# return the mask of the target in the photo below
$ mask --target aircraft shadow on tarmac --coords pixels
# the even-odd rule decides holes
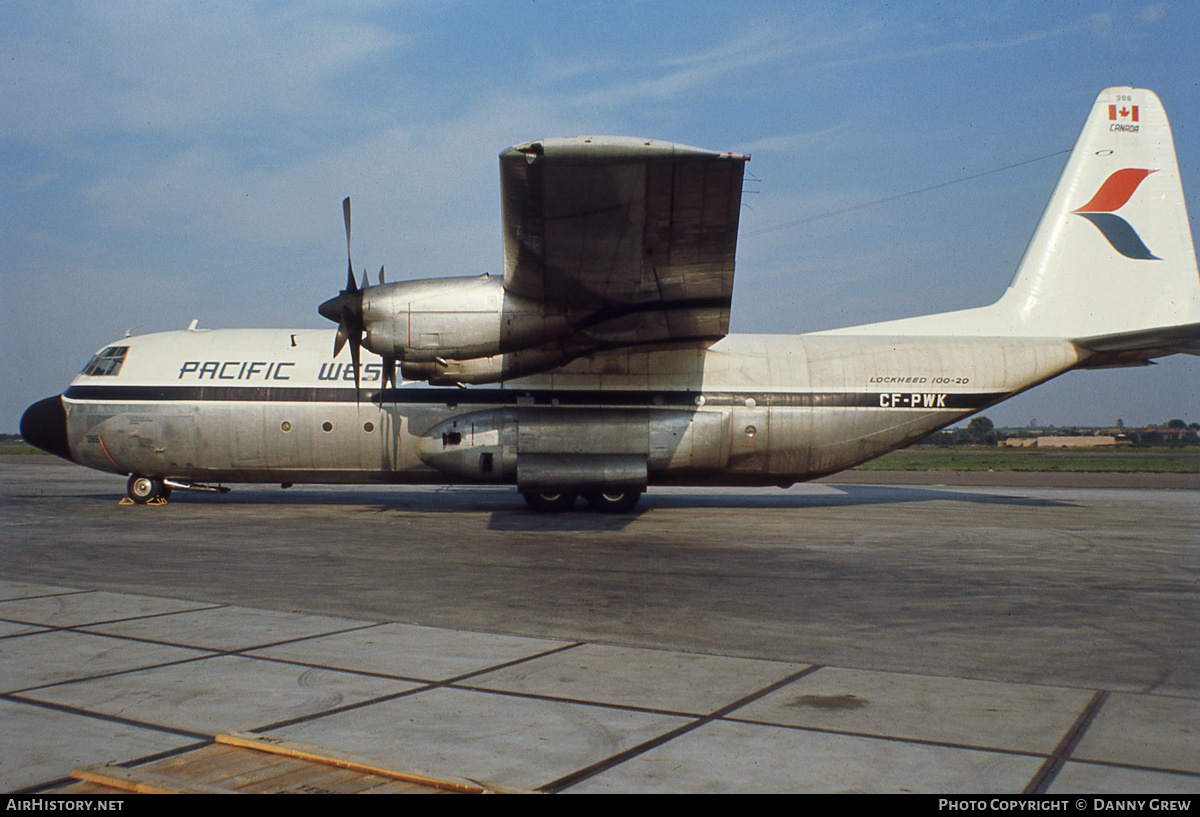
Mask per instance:
[[[535,530],[562,530],[566,531],[617,530],[623,528],[644,514],[656,510],[729,508],[733,509],[792,510],[810,508],[847,507],[921,502],[946,501],[1029,507],[1072,507],[1076,503],[1023,496],[1009,496],[954,490],[884,486],[838,486],[837,493],[805,494],[786,493],[768,494],[691,493],[646,495],[634,513],[621,516],[612,516],[583,512],[549,515],[526,513],[519,509],[509,513],[499,511],[493,514],[489,529],[518,531]]]
[[[491,513],[488,529],[500,531],[615,531],[624,529],[645,514],[657,510],[745,509],[789,510],[897,504],[943,501],[1022,507],[1073,507],[1073,502],[1012,494],[999,494],[947,488],[868,485],[840,485],[818,493],[785,492],[771,493],[712,492],[702,488],[691,492],[646,494],[635,512],[621,516],[590,512],[581,500],[575,511],[553,514],[534,513],[509,489],[477,488],[446,488],[434,490],[406,490],[402,485],[383,493],[379,488],[335,487],[287,491],[246,488],[221,496],[175,492],[170,501],[170,505],[209,505],[214,512],[224,505],[242,508],[253,505],[358,507],[383,513],[444,514]],[[166,508],[128,508],[132,513],[170,511]],[[87,498],[112,501],[111,494],[93,494]]]

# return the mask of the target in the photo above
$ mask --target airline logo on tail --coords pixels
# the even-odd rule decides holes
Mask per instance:
[[[1161,260],[1153,255],[1130,224],[1114,212],[1126,204],[1143,180],[1156,170],[1127,168],[1115,172],[1108,177],[1088,203],[1072,212],[1092,222],[1114,249],[1123,256],[1136,260]]]

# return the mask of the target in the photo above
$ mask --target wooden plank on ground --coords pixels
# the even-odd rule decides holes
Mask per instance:
[[[498,793],[515,791],[485,785],[477,781],[458,777],[435,776],[428,772],[405,767],[382,765],[379,761],[271,736],[240,732],[216,735],[216,742],[224,744],[238,746],[269,752],[381,776],[460,793]]]
[[[144,769],[132,769],[116,766],[95,765],[72,770],[72,777],[77,779],[134,793],[157,794],[187,793],[192,794],[235,794],[240,792],[218,786],[161,775]]]
[[[437,776],[424,771],[390,765],[371,759],[269,736],[250,733],[218,734],[215,742],[133,768],[114,765],[97,765],[75,769],[71,775],[79,781],[63,792],[196,793],[488,793],[515,791],[488,786],[468,778]]]

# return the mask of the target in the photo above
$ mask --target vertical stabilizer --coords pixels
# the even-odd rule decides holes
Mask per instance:
[[[1200,278],[1170,129],[1163,106],[1153,91],[1115,86],[1099,94],[1007,292],[990,306],[831,330],[828,334],[1022,337],[1085,340],[1076,346],[1095,352],[1139,352],[1130,361],[1176,352],[1200,353]]]
[[[1018,334],[1076,338],[1128,333],[1200,322],[1200,280],[1169,123],[1159,98],[1150,90],[1116,87],[1104,90],[1097,99],[1007,293],[994,308]]]

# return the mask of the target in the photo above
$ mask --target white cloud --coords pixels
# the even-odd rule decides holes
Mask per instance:
[[[1162,19],[1165,13],[1165,5],[1162,3],[1155,3],[1144,7],[1138,11],[1136,18],[1139,22],[1148,23],[1154,23]]]
[[[866,54],[848,58],[827,61],[816,67],[824,68],[924,58],[954,53],[974,53],[1001,50],[1020,47],[1059,37],[1078,30],[1079,26],[1074,24],[1057,28],[1032,32],[1005,39],[993,40],[968,40],[945,42],[930,46]],[[1102,15],[1093,15],[1092,24],[1096,24],[1095,18]]]
[[[0,118],[5,136],[33,142],[54,142],[79,133],[165,133],[189,138],[235,122],[246,123],[325,116],[341,108],[337,79],[348,69],[401,44],[398,36],[377,26],[309,15],[288,5],[262,8],[240,3],[161,3],[140,4],[82,4],[68,12],[47,5],[43,24],[28,32],[10,27],[0,40],[7,58],[0,66],[0,81],[8,97]]]
[[[634,101],[665,101],[747,69],[777,63],[802,54],[840,48],[864,37],[864,30],[852,26],[838,30],[826,30],[814,23],[797,24],[758,25],[734,34],[716,46],[677,57],[661,59],[651,66],[632,73],[636,75],[657,74],[649,77],[618,82],[583,93],[579,101],[586,106],[613,106]]]
[[[815,144],[826,144],[834,137],[844,133],[851,127],[848,123],[840,123],[823,128],[770,137],[764,137],[750,142],[739,144],[736,149],[741,152],[750,153],[780,153],[789,154],[796,153]]]

